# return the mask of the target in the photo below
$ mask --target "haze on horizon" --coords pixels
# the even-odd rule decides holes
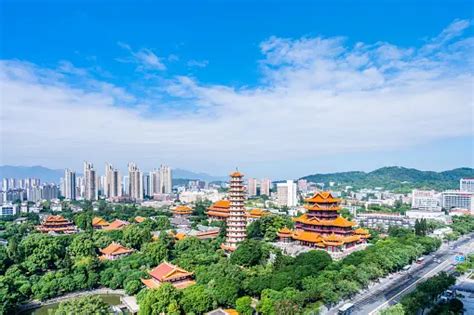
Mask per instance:
[[[224,176],[237,167],[252,177],[293,178],[310,174],[355,170],[370,171],[383,166],[396,165],[436,171],[474,165],[473,58],[474,40],[470,1],[460,1],[458,5],[403,2],[397,4],[365,1],[359,5],[297,2],[284,1],[274,5],[267,3],[231,2],[227,5],[206,1],[199,5],[185,1],[155,4],[142,2],[139,6],[124,2],[112,5],[102,2],[92,6],[79,2],[64,5],[55,1],[40,3],[3,0],[0,59],[0,165],[40,165],[55,169],[67,167],[80,170],[84,160],[92,161],[100,172],[107,160],[122,170],[130,160],[146,171],[163,163],[178,168]]]

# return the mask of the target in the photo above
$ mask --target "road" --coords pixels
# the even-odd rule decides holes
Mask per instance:
[[[367,290],[359,294],[349,302],[354,304],[355,308],[352,314],[361,315],[373,315],[377,314],[379,310],[399,302],[402,297],[415,289],[417,284],[425,279],[433,276],[442,271],[446,271],[453,268],[454,256],[459,252],[467,253],[474,251],[474,232],[468,236],[462,238],[455,242],[451,242],[451,250],[445,243],[440,249],[429,256],[427,256],[422,264],[414,264],[410,271],[396,273],[384,279]],[[339,306],[330,310],[325,314],[336,314]],[[441,259],[441,263],[434,262],[435,258]]]

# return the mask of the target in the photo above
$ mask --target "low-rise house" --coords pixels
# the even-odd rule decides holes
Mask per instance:
[[[175,288],[179,289],[183,289],[192,285],[196,283],[193,279],[193,273],[185,270],[172,264],[167,262],[164,262],[159,265],[149,272],[151,279],[141,279],[142,283],[148,288],[153,289],[158,288],[161,284],[166,283],[172,284]]]
[[[116,260],[129,255],[135,250],[127,248],[118,243],[114,242],[113,241],[110,245],[102,249],[100,249],[100,253],[104,254],[99,257],[100,260]]]
[[[108,226],[109,226],[109,222],[108,222],[104,219],[100,217],[94,217],[92,221],[92,225],[94,229],[103,229]]]
[[[122,229],[130,224],[128,221],[124,221],[122,220],[116,219],[107,226],[102,229],[107,230],[109,231],[112,230],[118,230]]]

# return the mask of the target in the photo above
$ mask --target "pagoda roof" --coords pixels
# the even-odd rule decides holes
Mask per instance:
[[[338,246],[344,244],[344,242],[343,237],[337,235],[333,233],[333,234],[323,237],[323,243],[326,245],[331,245]]]
[[[126,226],[130,224],[128,221],[127,221],[116,219],[103,229],[106,230],[114,230],[121,229]]]
[[[104,219],[100,217],[94,217],[92,220],[92,225],[95,226],[106,226],[110,224]]]
[[[229,213],[228,212],[220,211],[209,211],[205,213],[209,216],[212,216],[225,217],[225,218],[229,217]]]
[[[116,255],[127,254],[132,252],[135,250],[127,248],[118,243],[114,242],[113,242],[106,247],[102,249],[99,251],[105,255]]]
[[[232,177],[243,177],[244,175],[238,171],[235,171],[229,175]]]
[[[191,214],[193,210],[189,206],[181,205],[173,209],[173,213],[180,214]]]
[[[298,222],[311,225],[328,226],[347,227],[351,227],[355,225],[355,223],[348,220],[340,216],[333,220],[321,220],[316,217],[311,217],[306,214],[304,214],[299,217],[292,219],[296,222]]]
[[[305,199],[305,202],[314,203],[337,203],[341,201],[341,199],[339,198],[334,198],[330,192],[317,192],[310,198]]]
[[[48,223],[63,222],[70,222],[62,216],[60,215],[49,215],[44,221],[44,223]]]
[[[215,202],[207,209],[229,209],[230,207],[230,201],[228,200],[219,200]]]
[[[307,242],[314,243],[318,246],[320,247],[324,247],[323,243],[322,242],[323,240],[320,234],[315,232],[305,231],[297,231],[293,234],[293,238],[297,240]]]
[[[159,265],[149,272],[150,276],[151,276],[161,282],[167,281],[171,281],[177,278],[185,277],[189,277],[193,275],[194,274],[172,264],[167,262],[164,262]]]
[[[286,227],[283,228],[278,231],[278,234],[289,235],[291,235],[293,232],[289,229]]]
[[[305,208],[310,211],[338,211],[342,208],[338,205],[333,203],[328,206],[325,204],[322,205],[317,203],[311,203],[304,205],[304,209]]]

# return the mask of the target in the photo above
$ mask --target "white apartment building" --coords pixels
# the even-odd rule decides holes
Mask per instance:
[[[308,190],[308,181],[305,179],[299,179],[297,183],[298,191],[303,192],[301,193],[306,193]]]
[[[129,197],[133,200],[140,201],[138,200],[143,200],[143,183],[142,174],[140,170],[136,164],[132,162],[128,164],[129,182]]]
[[[105,168],[105,176],[104,191],[104,195],[108,198],[114,198],[122,196],[122,178],[119,171],[120,170],[114,169],[112,165],[108,163],[106,163]]]
[[[165,165],[161,165],[159,170],[160,182],[160,193],[166,194],[170,194],[172,191],[172,172],[170,167]]]
[[[442,193],[442,207],[448,210],[453,208],[460,209],[464,209],[474,213],[474,192],[460,191],[446,191]]]
[[[411,205],[412,209],[415,209],[429,211],[441,211],[441,195],[433,190],[412,190],[412,198]]]
[[[258,195],[257,194],[257,187],[258,183],[257,179],[253,178],[249,178],[248,180],[247,189],[247,193],[249,197]]]
[[[0,206],[0,216],[9,216],[16,215],[18,211],[18,207],[16,204],[12,204],[11,203],[7,204],[4,204]]]
[[[86,161],[84,161],[84,199],[87,200],[97,200],[98,196],[97,174],[94,168],[93,164]]]
[[[460,181],[460,190],[466,192],[474,192],[474,178],[461,178]]]
[[[76,200],[76,174],[75,172],[70,170],[71,169],[65,169],[65,173],[63,183],[63,191],[62,193],[65,198],[71,200]]]
[[[279,206],[283,206],[292,207],[296,206],[298,202],[297,197],[297,187],[296,183],[293,182],[293,180],[287,180],[286,183],[278,183],[277,186],[277,203]]]
[[[260,184],[260,195],[263,195],[270,196],[270,189],[272,185],[270,179],[261,179]]]

